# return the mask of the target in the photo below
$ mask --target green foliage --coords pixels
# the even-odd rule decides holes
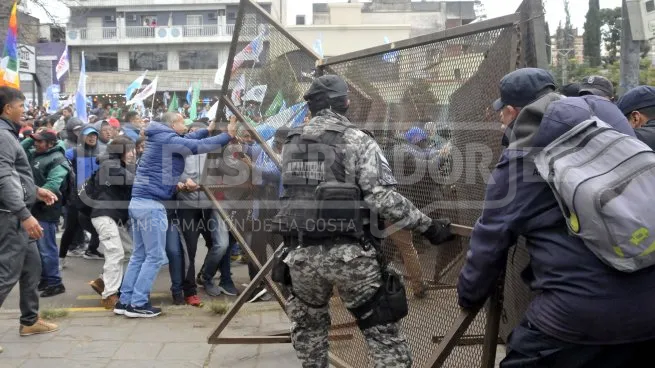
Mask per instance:
[[[591,67],[597,67],[601,65],[601,21],[599,0],[589,0],[589,9],[586,17],[586,21],[584,27],[584,59],[588,62]]]
[[[600,17],[602,29],[602,38],[606,50],[608,54],[607,56],[603,57],[603,63],[612,65],[617,62],[620,45],[622,24],[621,23],[621,7],[617,7],[612,9],[605,8],[600,10]]]
[[[574,59],[569,60],[569,78],[567,83],[580,82],[584,77],[594,75],[600,75],[606,77],[613,83],[615,90],[618,90],[620,79],[620,63],[608,64],[598,67],[591,67],[588,63],[580,64]],[[651,85],[655,84],[655,67],[653,67],[650,58],[642,58],[640,65],[640,75],[639,84],[644,85]],[[552,71],[558,83],[562,84],[561,73],[561,68],[555,68]]]

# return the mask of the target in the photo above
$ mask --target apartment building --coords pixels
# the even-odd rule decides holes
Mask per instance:
[[[199,83],[204,94],[217,94],[218,88],[213,82],[216,69],[227,60],[240,0],[141,0],[81,0],[69,3],[71,14],[66,33],[66,41],[69,47],[72,72],[67,81],[67,90],[74,90],[78,80],[82,51],[85,55],[87,78],[87,95],[103,95],[107,97],[124,94],[127,85],[147,70],[150,81],[159,74],[158,91],[179,92],[186,91],[191,83]],[[265,9],[273,14],[277,13],[279,0],[257,2]]]

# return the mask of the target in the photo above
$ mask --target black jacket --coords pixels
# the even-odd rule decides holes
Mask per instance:
[[[111,218],[120,224],[126,224],[129,217],[128,210],[134,179],[135,166],[131,165],[126,166],[120,159],[120,155],[112,154],[104,154],[97,159],[100,165],[99,171],[95,174],[96,195],[95,195],[93,208],[91,212],[91,218],[106,216]]]
[[[640,128],[635,129],[635,133],[638,139],[643,142],[647,144],[651,149],[655,150],[655,120],[649,120],[645,125]]]
[[[33,180],[32,169],[26,154],[18,139],[18,135],[19,127],[15,124],[0,118],[0,211],[10,213],[16,215],[21,221],[31,217],[30,209],[36,200],[36,187]]]

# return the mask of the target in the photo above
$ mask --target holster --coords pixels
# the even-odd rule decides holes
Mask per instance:
[[[273,281],[281,284],[285,286],[291,286],[292,284],[290,273],[290,268],[284,261],[292,248],[285,243],[285,246],[278,251],[274,256],[274,262],[271,276]]]

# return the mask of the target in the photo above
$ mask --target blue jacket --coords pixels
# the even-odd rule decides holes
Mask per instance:
[[[541,331],[560,340],[582,344],[616,344],[655,339],[655,266],[631,274],[614,270],[600,261],[579,239],[569,235],[565,221],[552,192],[536,171],[534,163],[525,156],[540,149],[514,149],[511,144],[503,153],[492,175],[492,179],[487,187],[483,213],[475,225],[470,242],[470,249],[457,286],[460,306],[467,308],[482,303],[489,294],[505,264],[509,248],[516,243],[519,236],[525,237],[531,265],[522,274],[524,280],[537,294],[527,310],[526,318]],[[532,147],[543,147],[590,116],[588,102],[598,117],[624,134],[634,136],[634,132],[621,112],[610,102],[594,96],[580,98],[567,98],[550,104],[532,140]]]
[[[86,149],[84,143],[81,143],[78,147],[67,149],[65,153],[66,158],[72,163],[75,170],[77,186],[77,189],[81,188],[85,181],[92,176],[92,174],[98,170],[99,164],[97,161],[97,157],[99,153],[99,147],[97,146],[92,149]],[[80,142],[84,142],[82,137]]]
[[[146,140],[145,150],[141,158],[137,171],[132,192],[132,197],[159,200],[168,200],[172,199],[179,179],[184,170],[185,156],[207,153],[214,151],[227,144],[231,139],[229,135],[225,133],[216,136],[210,137],[207,129],[202,129],[182,137],[169,127],[158,122],[151,122],[145,132]]]

